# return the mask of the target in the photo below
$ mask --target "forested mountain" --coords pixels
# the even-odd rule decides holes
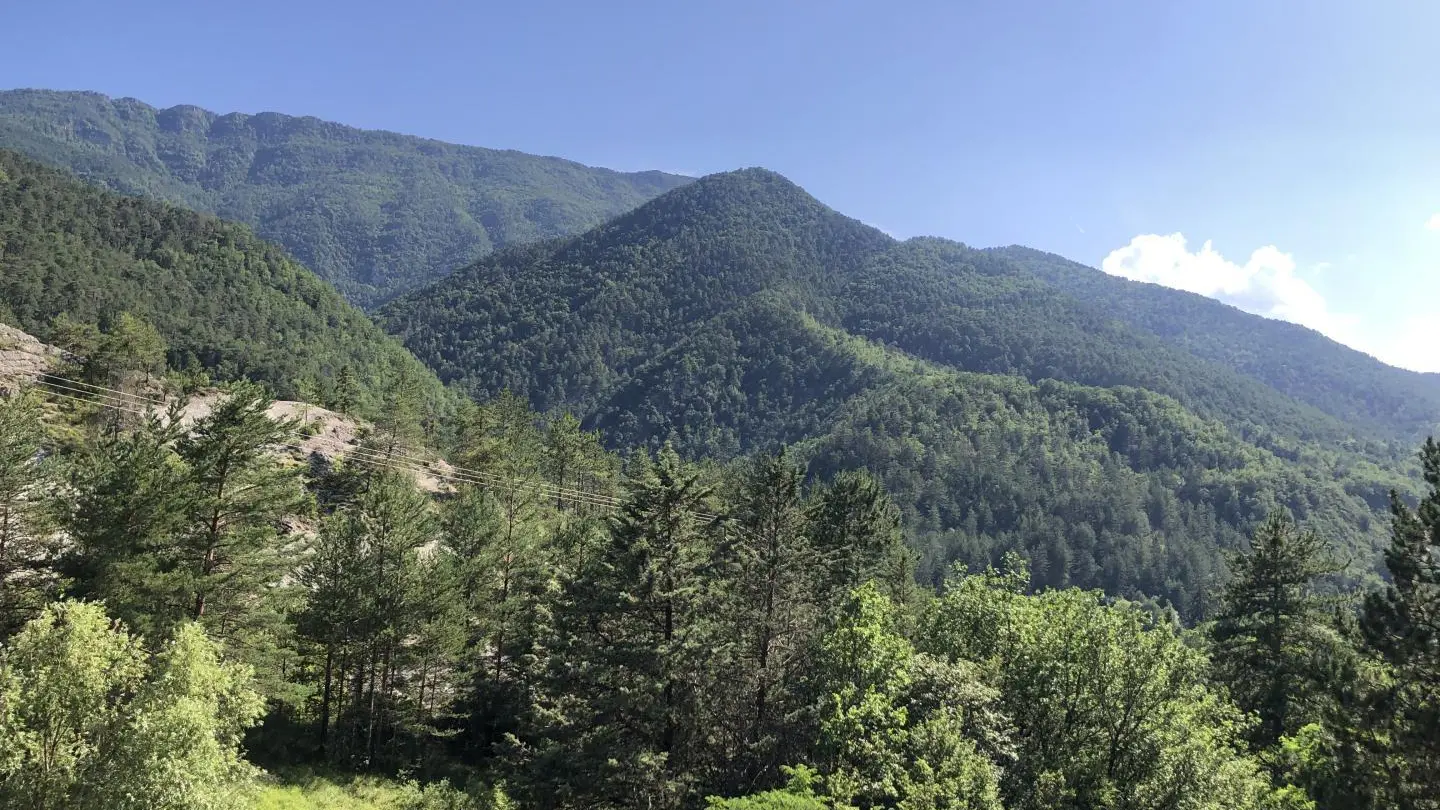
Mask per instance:
[[[107,352],[125,356],[114,361],[146,371],[204,372],[222,381],[245,378],[268,383],[279,395],[294,398],[302,394],[327,400],[367,398],[399,379],[422,389],[433,406],[450,399],[434,376],[364,315],[278,247],[262,241],[243,226],[157,202],[120,195],[86,185],[63,171],[47,168],[12,152],[0,149],[0,320],[92,359]]]
[[[1004,261],[945,240],[919,239],[899,243],[875,229],[834,212],[779,175],[757,169],[707,177],[577,238],[513,250],[480,262],[387,308],[383,315],[444,378],[459,380],[482,394],[512,387],[543,407],[566,405],[589,409],[637,368],[709,319],[762,291],[777,294],[823,321],[957,368],[1102,385],[1134,385],[1174,396],[1197,410],[1239,426],[1264,427],[1288,436],[1341,436],[1349,432],[1342,424],[1216,364],[1207,363],[1115,322],[1101,308],[1057,292]]]
[[[1209,361],[1117,320],[1106,299],[1073,297],[996,255],[939,239],[896,240],[827,208],[778,175],[758,169],[710,176],[581,236],[501,253],[390,306],[382,315],[439,374],[483,393],[512,387],[543,407],[563,405],[590,410],[644,363],[697,329],[696,322],[719,315],[761,290],[779,295],[821,321],[953,368],[1104,386],[1129,385],[1165,394],[1260,441],[1282,443],[1279,438],[1336,440],[1356,435],[1354,427],[1219,362]]]
[[[1440,374],[1425,374],[1394,368],[1307,328],[1279,320],[1257,317],[1204,296],[1112,276],[1056,255],[1014,245],[990,251],[1024,267],[1055,288],[1085,300],[1104,302],[1113,317],[1197,356],[1221,363],[1352,425],[1414,441],[1440,427]]]
[[[282,249],[236,223],[99,188],[0,149],[0,317],[68,350],[0,336],[0,350],[41,354],[59,373],[17,364],[0,388],[0,807],[158,810],[371,807],[395,810],[1122,810],[1434,810],[1440,784],[1440,446],[1429,440],[1415,461],[1408,438],[1426,427],[1430,378],[1404,374],[1239,312],[1130,285],[1020,249],[980,251],[940,239],[897,240],[831,210],[779,175],[758,168],[701,178],[582,233],[506,248],[381,308],[380,317],[431,369]],[[62,152],[171,193],[200,190],[230,152],[166,153],[188,129],[307,132],[231,168],[304,186],[325,205],[367,207],[378,199],[306,164],[314,140],[353,138],[360,168],[412,141],[275,116],[235,117],[54,94],[11,94],[32,104],[93,102],[140,128],[64,128]],[[273,403],[276,392],[352,412],[353,441],[322,434],[329,419]],[[137,413],[123,387],[175,395],[168,412]],[[1166,320],[1188,312],[1232,334],[1214,338]],[[303,217],[284,221],[320,241],[341,237]],[[331,778],[359,784],[370,801],[324,791]],[[174,166],[195,167],[195,182],[171,183]]]
[[[1440,614],[1440,444],[1423,450],[1426,490],[1418,511],[1395,502],[1384,564],[1392,580],[1343,602],[1324,595],[1321,579],[1340,568],[1330,543],[1277,512],[1260,523],[1214,596],[1214,621],[1188,629],[1166,610],[1079,588],[1037,589],[1024,557],[1011,553],[990,570],[950,569],[939,589],[917,583],[897,514],[883,488],[863,473],[809,481],[784,450],[727,466],[687,464],[669,449],[612,456],[570,416],[540,417],[511,395],[454,414],[451,457],[470,472],[438,496],[416,489],[410,429],[369,437],[337,463],[300,465],[274,452],[296,423],[272,418],[269,397],[250,383],[233,385],[198,422],[87,420],[43,389],[0,393],[0,807],[35,808],[394,810],[957,810],[1371,810],[1433,807],[1440,782],[1436,694],[1440,649],[1432,630]],[[1020,408],[1027,383],[999,376],[963,383],[944,394],[978,400],[976,417],[1009,434],[1025,431],[999,409]],[[869,419],[916,419],[895,407],[936,401],[914,389],[873,406]],[[939,391],[950,372],[894,357],[891,368]],[[1161,437],[1197,431],[1175,408],[1148,421]],[[1154,397],[1140,392],[1073,392],[1096,408]]]
[[[691,179],[659,172],[622,173],[553,158],[453,144],[274,113],[220,115],[191,105],[157,109],[134,99],[113,99],[96,93],[16,90],[0,93],[0,147],[11,148],[126,194],[144,195],[251,225],[262,237],[278,243],[357,304],[368,306],[441,276],[499,246],[580,232]]]
[[[1027,553],[1039,584],[1102,586],[1113,593],[1167,598],[1187,615],[1199,615],[1223,568],[1219,557],[1272,508],[1284,505],[1363,557],[1371,557],[1389,487],[1409,488],[1387,445],[1364,441],[1339,420],[1253,379],[1119,322],[1093,303],[1072,297],[998,256],[934,238],[899,242],[827,208],[779,175],[760,169],[703,178],[581,236],[501,252],[382,309],[383,321],[444,378],[483,396],[510,389],[543,409],[572,408],[619,446],[668,442],[687,455],[725,457],[796,443],[816,474],[863,466],[881,476],[905,512],[928,575],[938,577],[952,559],[981,564],[1012,548]],[[1321,449],[1341,439],[1347,450]]]

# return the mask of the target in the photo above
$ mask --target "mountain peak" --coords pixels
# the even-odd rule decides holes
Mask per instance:
[[[797,184],[778,172],[761,167],[748,167],[705,175],[687,187],[692,194],[701,194],[721,189],[755,195],[785,195],[797,200],[802,199],[811,204],[820,205],[819,201]]]
[[[751,181],[778,182],[790,185],[799,188],[799,186],[780,173],[764,167],[753,166],[718,172],[703,176],[701,180],[709,180],[722,181],[728,179],[745,179]]]
[[[683,231],[694,230],[710,234],[744,232],[750,236],[785,233],[802,240],[826,233],[854,243],[860,251],[893,244],[894,240],[879,230],[837,212],[780,173],[761,167],[747,167],[707,175],[691,183],[673,189],[598,229],[626,233],[630,239],[641,238],[641,232],[648,232],[648,238],[668,238]]]

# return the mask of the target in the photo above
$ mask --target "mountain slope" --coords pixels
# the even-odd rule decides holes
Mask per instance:
[[[486,396],[507,388],[528,397],[542,410],[561,405],[588,412],[653,356],[695,331],[697,324],[764,290],[799,308],[834,312],[833,296],[861,263],[893,246],[891,238],[823,206],[776,173],[754,169],[704,178],[578,237],[503,251],[382,309],[381,320],[444,379]]]
[[[169,365],[178,369],[204,369],[223,379],[250,378],[271,383],[281,397],[295,397],[299,381],[332,379],[347,365],[360,383],[382,391],[387,380],[402,372],[419,382],[433,402],[446,397],[435,377],[364,315],[279,248],[259,240],[247,228],[167,205],[107,192],[8,151],[0,149],[0,318],[44,339],[51,339],[54,319],[62,313],[77,322],[105,325],[126,311],[152,322],[167,345]]]
[[[144,195],[251,225],[262,237],[279,243],[358,305],[369,305],[433,280],[499,246],[574,233],[598,224],[690,179],[658,172],[622,173],[552,158],[459,145],[273,113],[221,115],[189,105],[160,110],[133,99],[112,99],[96,93],[17,90],[0,93],[0,144],[127,194]]]
[[[1308,444],[1289,459],[1243,441],[1219,423],[1196,416],[1168,397],[1130,387],[1103,388],[1051,381],[1032,383],[1013,376],[962,372],[920,360],[824,325],[763,293],[698,327],[693,334],[641,366],[587,421],[617,446],[669,442],[692,453],[717,455],[793,443],[812,473],[825,478],[846,469],[867,469],[878,475],[901,507],[921,557],[921,574],[938,580],[952,563],[996,563],[1005,551],[1018,550],[1030,557],[1038,586],[1078,584],[1136,598],[1158,596],[1188,616],[1204,615],[1225,566],[1218,550],[1237,548],[1252,527],[1274,508],[1284,507],[1345,550],[1367,560],[1383,537],[1387,489],[1410,487],[1399,473],[1353,456],[1340,457]]]
[[[1201,416],[1219,419],[1251,439],[1279,449],[1290,439],[1336,441],[1351,437],[1355,430],[1332,417],[1219,363],[1200,358],[1116,319],[1105,299],[1070,295],[987,253],[940,239],[912,239],[870,262],[852,277],[843,294],[847,309],[843,323],[849,331],[896,345],[911,353],[954,368],[1023,376],[1031,380],[1056,379],[1100,386],[1133,386],[1171,396]]]
[[[1115,593],[1161,596],[1190,615],[1204,613],[1206,593],[1223,567],[1219,550],[1231,547],[1269,510],[1282,505],[1367,559],[1380,537],[1388,487],[1409,488],[1404,471],[1338,420],[1218,363],[1209,362],[1108,316],[1103,308],[1058,291],[1006,260],[942,240],[897,241],[827,208],[777,174],[752,169],[704,178],[580,236],[500,252],[381,309],[381,320],[445,379],[483,396],[509,387],[541,408],[569,407],[618,446],[670,442],[687,455],[724,457],[794,443],[817,475],[862,466],[882,477],[900,502],[932,575],[956,560],[978,565],[1013,547],[1036,559],[1037,584],[1102,586]],[[1322,441],[1350,440],[1346,450],[1323,449]]]
[[[1201,415],[1219,419],[1254,438],[1282,448],[1289,440],[1344,440],[1354,432],[1340,421],[1218,363],[1209,362],[1115,320],[1105,308],[1060,292],[1000,258],[941,239],[913,239],[902,243],[828,208],[777,174],[754,169],[709,176],[578,237],[500,253],[385,307],[380,317],[444,378],[485,396],[510,387],[542,408],[565,406],[588,412],[647,360],[693,332],[696,322],[715,317],[756,292],[768,291],[824,322],[954,368],[1104,386],[1129,385],[1172,396]]]
[[[1104,301],[1115,318],[1197,356],[1225,365],[1341,420],[1380,433],[1412,440],[1440,429],[1440,374],[1423,374],[1395,368],[1304,327],[1281,321],[1258,317],[1200,295],[1116,277],[1052,254],[1014,246],[990,251],[1021,266],[1057,290],[1088,300]]]

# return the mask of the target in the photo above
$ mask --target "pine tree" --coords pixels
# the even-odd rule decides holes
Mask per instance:
[[[348,364],[341,367],[337,374],[329,397],[325,404],[327,408],[336,412],[347,415],[354,415],[358,406],[361,393],[357,376],[353,368]]]
[[[613,461],[605,451],[599,433],[583,431],[580,420],[568,413],[562,413],[548,420],[544,434],[542,451],[542,471],[549,483],[560,489],[576,489],[591,492],[608,488]],[[566,501],[562,495],[556,494],[556,509],[583,510],[578,504]]]
[[[446,507],[443,522],[443,547],[454,562],[458,594],[469,617],[469,632],[466,641],[470,691],[465,701],[471,735],[466,744],[486,753],[505,734],[515,731],[514,718],[524,708],[537,622],[551,577],[549,571],[551,559],[537,524],[512,522],[492,492],[466,485]]]
[[[297,633],[321,648],[323,659],[319,669],[317,748],[321,760],[339,761],[349,739],[332,746],[332,725],[341,716],[346,704],[346,675],[355,659],[359,657],[366,637],[368,611],[364,604],[367,591],[363,579],[364,535],[359,526],[342,513],[327,517],[307,558],[297,572],[297,579],[308,594],[306,605],[296,619]]]
[[[118,314],[104,333],[78,341],[86,351],[81,372],[86,381],[102,386],[124,390],[138,390],[150,377],[165,371],[166,349],[164,340],[154,325],[140,317],[128,312]]]
[[[694,762],[704,748],[705,730],[696,723],[697,680],[709,652],[700,642],[708,617],[701,614],[705,567],[710,556],[705,519],[695,513],[713,512],[709,492],[667,446],[654,464],[635,471],[622,512],[612,520],[609,539],[577,579],[570,581],[557,609],[555,636],[550,640],[548,670],[522,754],[528,761],[529,797],[537,807],[586,806],[641,806],[671,809],[682,805],[695,784]]]
[[[457,724],[465,722],[464,707],[458,697],[464,693],[470,673],[467,656],[472,614],[460,588],[462,562],[442,544],[417,555],[411,599],[415,609],[410,635],[401,649],[405,652],[394,687],[406,691],[405,711],[397,715],[397,726],[405,738],[413,739],[412,760],[428,770],[453,748],[453,732]]]
[[[23,391],[9,396],[0,395],[0,643],[39,610],[55,583],[54,567],[58,550],[53,535],[58,514],[57,478],[48,459],[43,457],[45,438],[38,405],[32,394]]]
[[[536,416],[525,401],[507,391],[494,400],[472,410],[462,429],[460,459],[462,466],[481,472],[490,483],[488,490],[499,508],[504,538],[499,542],[508,547],[524,542],[519,537],[534,520],[544,499],[541,494],[543,455],[542,437],[537,425]]]
[[[776,456],[760,456],[751,462],[740,484],[727,541],[721,551],[727,583],[721,609],[728,621],[724,639],[731,643],[735,660],[728,671],[721,670],[724,680],[708,685],[716,693],[738,693],[739,705],[728,706],[713,720],[719,728],[733,727],[738,760],[724,766],[738,785],[754,784],[758,778],[773,778],[786,760],[787,741],[782,720],[815,626],[817,594],[816,570],[819,558],[809,538],[802,489],[802,472],[782,451]]]
[[[460,458],[464,466],[481,472],[489,483],[483,492],[472,489],[462,492],[450,522],[452,542],[467,567],[466,599],[473,605],[475,621],[472,718],[511,716],[523,696],[521,665],[530,654],[539,593],[545,580],[545,571],[552,563],[545,553],[546,534],[542,518],[548,511],[548,497],[542,495],[545,443],[536,416],[525,401],[508,391],[470,412],[462,428]],[[501,729],[488,722],[478,724],[476,742],[492,738]]]
[[[177,454],[186,465],[189,479],[186,522],[164,554],[176,603],[183,605],[185,617],[202,623],[215,637],[231,645],[232,651],[255,666],[270,695],[280,688],[279,659],[287,656],[282,580],[292,568],[291,560],[298,549],[290,548],[279,530],[282,520],[305,512],[308,500],[299,479],[299,468],[284,464],[274,454],[274,447],[286,441],[296,423],[273,419],[267,414],[273,400],[257,385],[240,383],[177,443]]]
[[[420,550],[434,542],[436,531],[431,505],[410,479],[396,472],[374,473],[356,502],[326,519],[313,553],[298,575],[312,595],[300,627],[326,651],[323,673],[320,738],[331,761],[368,769],[394,767],[415,730],[421,685],[412,681],[414,658],[425,653],[409,643],[424,628],[438,595],[431,592]]]
[[[178,404],[164,417],[149,415],[130,431],[114,425],[104,431],[74,468],[74,505],[64,525],[73,542],[61,566],[73,581],[77,596],[104,600],[110,612],[144,635],[159,634],[185,617],[186,605],[174,596],[170,550],[175,539],[185,528],[192,484],[185,466],[172,449],[180,429]]]
[[[73,316],[66,311],[52,318],[48,328],[49,341],[63,350],[67,356],[67,364],[61,367],[66,376],[83,376],[85,360],[96,353],[102,339],[102,335],[97,324]]]
[[[309,406],[313,404],[319,404],[323,402],[324,398],[323,388],[320,381],[314,375],[305,375],[293,380],[294,395],[297,400],[304,404],[301,421],[302,426],[307,425],[309,421]]]
[[[396,360],[389,369],[381,393],[380,409],[376,416],[367,442],[387,458],[397,455],[404,455],[419,446],[424,434],[424,392],[421,380],[412,365]]]
[[[1315,533],[1299,530],[1285,514],[1276,512],[1257,529],[1247,552],[1231,557],[1232,577],[1225,590],[1222,606],[1211,631],[1216,671],[1238,705],[1261,718],[1252,740],[1257,749],[1268,748],[1306,724],[1320,719],[1328,688],[1321,675],[1329,669],[1325,661],[1339,652],[1341,644],[1330,620],[1332,600],[1315,595],[1316,580],[1341,568],[1327,558],[1326,545]]]
[[[881,580],[894,595],[913,584],[913,568],[896,577],[896,569],[905,565],[896,561],[904,558],[899,514],[880,483],[866,473],[847,472],[839,475],[831,485],[820,492],[811,508],[809,533],[821,557],[820,563],[825,575],[820,586],[831,604],[843,598],[852,588],[872,578]]]
[[[1382,591],[1366,597],[1360,625],[1367,648],[1390,668],[1393,681],[1373,699],[1372,720],[1389,744],[1382,754],[1390,770],[1390,798],[1398,808],[1432,808],[1440,806],[1440,446],[1433,438],[1425,443],[1420,457],[1429,490],[1414,511],[1392,494],[1392,541],[1384,556],[1392,582]]]

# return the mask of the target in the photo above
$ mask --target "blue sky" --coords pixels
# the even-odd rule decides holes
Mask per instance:
[[[1262,313],[1302,322],[1398,365],[1440,372],[1440,218],[1440,47],[1440,4],[1425,0],[1234,0],[879,3],[820,0],[500,3],[261,0],[239,4],[51,0],[8,7],[0,80],[5,86],[95,90],[166,106],[187,102],[220,111],[278,111],[480,145],[513,148],[624,169],[656,168],[696,174],[758,164],[782,172],[839,210],[902,236],[935,234],[979,245],[1019,243],[1053,251],[1109,271],[1208,294]]]

